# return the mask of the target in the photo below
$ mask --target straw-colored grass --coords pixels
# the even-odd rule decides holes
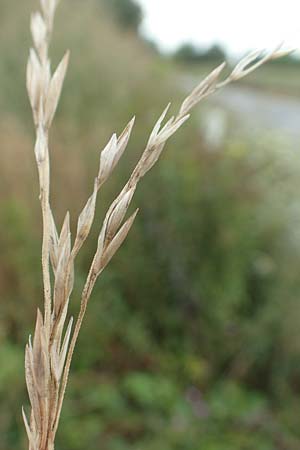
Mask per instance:
[[[58,233],[50,205],[50,177],[49,132],[55,115],[68,65],[69,53],[66,53],[52,76],[48,52],[58,0],[40,0],[41,12],[33,13],[31,20],[31,29],[34,45],[30,52],[27,69],[27,88],[32,109],[36,133],[35,153],[40,183],[40,197],[43,221],[42,265],[44,292],[44,310],[43,315],[38,309],[34,338],[27,343],[25,360],[26,380],[31,406],[30,420],[23,410],[23,417],[28,437],[30,450],[53,450],[69,374],[73,354],[90,297],[97,279],[125,240],[135,220],[138,210],[126,221],[125,216],[130,205],[139,182],[157,162],[167,142],[187,121],[193,108],[203,99],[235,80],[239,80],[269,60],[279,57],[286,53],[278,49],[265,55],[260,52],[256,52],[243,59],[225,80],[220,80],[225,64],[219,66],[205,78],[183,102],[178,113],[163,124],[170,106],[168,105],[153,128],[145,149],[123,189],[108,209],[99,234],[98,243],[82,293],[80,310],[72,333],[73,318],[68,318],[68,308],[74,284],[74,263],[79,252],[90,232],[93,223],[98,193],[112,173],[126,149],[134,124],[134,118],[130,120],[122,133],[118,135],[114,133],[100,156],[99,170],[94,182],[93,191],[78,219],[76,235],[72,244],[69,213],[67,213],[60,233]]]

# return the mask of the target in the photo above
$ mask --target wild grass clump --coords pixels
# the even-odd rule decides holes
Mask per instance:
[[[105,183],[109,179],[127,147],[136,120],[132,118],[120,134],[114,133],[101,153],[98,174],[94,180],[92,193],[81,212],[77,221],[77,228],[74,241],[71,241],[70,216],[67,211],[60,233],[58,231],[55,219],[50,206],[50,168],[49,135],[60,97],[69,61],[69,51],[65,55],[52,75],[49,54],[49,48],[58,0],[40,0],[41,11],[33,14],[31,18],[31,30],[34,46],[30,53],[27,68],[27,88],[32,109],[36,134],[35,155],[38,170],[40,189],[40,198],[43,222],[42,267],[44,293],[44,309],[43,314],[38,310],[34,336],[26,346],[25,365],[27,387],[31,405],[29,420],[23,410],[23,417],[29,441],[29,450],[53,450],[74,351],[90,297],[98,278],[125,240],[135,220],[138,210],[125,219],[140,180],[149,172],[159,159],[168,141],[184,124],[189,118],[192,110],[200,101],[232,82],[242,78],[266,62],[278,58],[286,53],[278,49],[265,55],[260,52],[255,52],[245,58],[239,63],[225,80],[219,81],[225,65],[220,65],[202,81],[182,103],[178,112],[165,122],[170,105],[162,113],[150,134],[146,147],[124,187],[108,209],[98,236],[98,241],[81,296],[80,308],[73,327],[73,317],[69,317],[69,305],[74,286],[74,265],[77,257],[90,232],[94,220],[97,198]]]

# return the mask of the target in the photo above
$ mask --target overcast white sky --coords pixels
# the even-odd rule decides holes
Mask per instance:
[[[236,54],[243,53],[249,49],[262,48],[271,48],[284,40],[289,46],[300,47],[300,0],[195,0],[138,0],[145,12],[144,31],[147,36],[159,43],[162,48],[168,50],[176,48],[179,44],[187,41],[205,46],[215,43],[221,43],[230,51]]]

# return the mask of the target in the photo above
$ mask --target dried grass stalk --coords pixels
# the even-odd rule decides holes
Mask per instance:
[[[32,109],[36,133],[35,153],[40,183],[40,197],[43,221],[42,263],[44,293],[44,315],[38,310],[33,342],[29,339],[25,353],[25,370],[27,387],[31,406],[31,412],[28,420],[23,409],[23,417],[29,441],[29,450],[53,450],[73,354],[88,302],[97,279],[126,238],[135,220],[138,210],[128,219],[123,222],[139,182],[158,160],[167,142],[189,118],[192,108],[206,97],[235,80],[239,80],[266,62],[284,55],[280,48],[265,55],[261,52],[255,52],[243,59],[225,80],[219,81],[225,64],[219,66],[201,82],[183,102],[177,115],[171,118],[163,125],[170,106],[165,109],[152,130],[147,145],[129,179],[117,198],[113,201],[106,214],[99,235],[97,247],[82,294],[80,310],[72,333],[73,318],[68,318],[68,308],[74,282],[74,263],[77,255],[89,234],[93,222],[98,192],[115,168],[126,148],[134,125],[134,119],[131,120],[120,135],[114,134],[100,155],[99,173],[95,179],[93,191],[78,219],[76,235],[73,246],[71,241],[70,218],[67,212],[60,234],[57,230],[49,202],[50,178],[48,135],[58,104],[69,60],[69,53],[67,52],[52,76],[48,52],[54,18],[58,0],[40,0],[41,12],[34,13],[31,18],[31,30],[34,46],[30,51],[27,68],[27,89]],[[50,263],[53,271],[54,282],[51,286]]]

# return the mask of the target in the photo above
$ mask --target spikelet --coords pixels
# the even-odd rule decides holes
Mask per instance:
[[[49,250],[50,254],[50,258],[54,274],[55,274],[58,262],[58,251],[59,253],[58,247],[59,243],[59,239],[55,223],[52,212],[51,208],[49,211],[49,220],[50,236],[50,240],[49,244],[50,248]]]
[[[118,138],[118,155],[115,157],[114,162],[114,167],[116,166],[127,147],[132,131],[135,121],[135,117],[133,117],[127,125],[121,134]]]
[[[63,84],[65,77],[69,61],[69,52],[66,53],[62,60],[58,66],[50,82],[45,103],[45,127],[48,128],[50,127],[55,114],[61,93]]]
[[[42,85],[42,68],[38,57],[35,50],[31,49],[29,55],[27,66],[27,90],[31,106],[33,110],[34,117],[36,123],[36,113],[39,107],[40,97],[42,88],[41,83]]]
[[[55,276],[54,293],[54,318],[56,319],[59,315],[63,307],[66,300],[65,291],[65,287],[67,272],[67,268],[69,263],[71,248],[70,235],[69,233],[63,244],[59,258],[56,272]]]
[[[33,38],[34,44],[41,57],[42,57],[43,53],[45,50],[45,44],[47,36],[47,27],[42,15],[38,12],[32,14],[31,19],[31,33]]]
[[[171,119],[166,125],[157,136],[156,145],[159,146],[166,143],[170,138],[170,137],[174,135],[185,122],[190,118],[190,114],[188,114],[175,121],[175,120]]]
[[[95,180],[93,193],[88,200],[80,215],[78,219],[77,230],[76,237],[73,250],[76,254],[78,252],[89,234],[94,219],[96,203],[98,188],[98,180]]]
[[[110,261],[111,259],[123,243],[125,240],[133,224],[137,214],[139,210],[137,209],[133,215],[124,223],[120,229],[113,238],[101,255],[101,257],[99,253],[99,260],[97,257],[95,264],[95,269],[98,276],[101,273]]]
[[[106,231],[107,239],[110,240],[110,237],[113,237],[118,229],[124,218],[133,197],[136,187],[133,187],[126,192],[122,193],[118,201],[113,210],[108,218]]]
[[[158,133],[161,128],[162,123],[164,120],[170,108],[171,104],[172,103],[169,103],[159,118],[154,126],[149,138],[147,146],[150,147],[154,146],[155,144],[155,140],[157,137]]]
[[[189,113],[194,106],[200,101],[203,96],[211,90],[215,88],[217,82],[226,65],[225,61],[215,69],[202,81],[200,83],[193,91],[184,101],[181,107],[180,112],[180,116],[184,116]]]

